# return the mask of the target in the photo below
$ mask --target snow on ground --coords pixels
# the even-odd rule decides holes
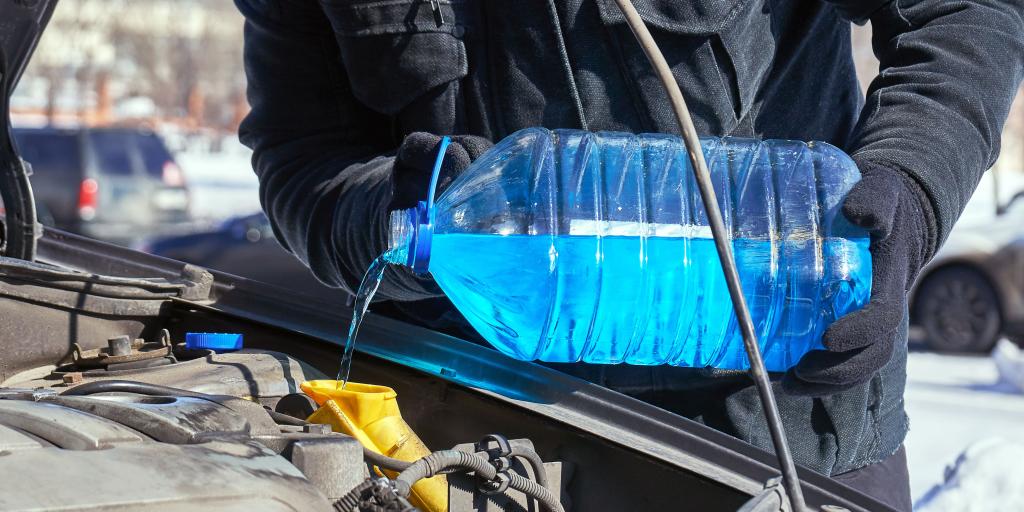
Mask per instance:
[[[1000,379],[1002,383],[1011,385],[1019,392],[1024,393],[1024,351],[1015,344],[1005,340],[1001,340],[993,351],[992,355],[993,361],[998,371]]]
[[[959,507],[960,499],[948,496],[940,500],[932,499],[926,507],[922,499],[933,486],[943,483],[947,466],[953,465],[961,453],[973,444],[1000,437],[1022,443],[1024,429],[1024,394],[1019,393],[1014,386],[1001,381],[993,359],[985,356],[954,356],[914,351],[909,358],[906,404],[911,426],[906,443],[910,469],[911,491],[921,510],[932,512],[955,512],[975,510],[1002,510],[998,508],[974,509]],[[986,480],[983,474],[1017,472],[1015,479],[1010,481],[1018,494],[1024,493],[1024,475],[1019,473],[1024,466],[1024,448],[1020,448],[1014,457],[1004,457],[1002,451],[980,447],[972,451],[973,462],[965,469],[961,466],[961,473],[977,472],[969,479],[954,480],[944,494],[964,494],[981,488],[981,483],[971,483],[972,479]],[[1024,502],[1018,502],[1020,506],[1003,510],[1024,510]],[[1005,495],[1011,491],[1005,489],[999,492]]]
[[[1024,458],[1024,444],[1000,438],[991,438],[974,443],[958,457],[955,463],[946,470],[945,482],[932,488],[918,502],[914,508],[919,512],[1018,512],[1024,509],[1024,467],[1021,463]]]

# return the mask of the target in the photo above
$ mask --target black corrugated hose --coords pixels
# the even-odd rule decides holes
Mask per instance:
[[[471,470],[487,480],[493,480],[498,472],[489,462],[478,456],[454,450],[435,452],[413,463],[392,458],[363,447],[364,459],[372,465],[388,470],[401,472],[395,481],[400,497],[408,497],[412,485],[421,479],[430,477],[456,469]],[[535,474],[536,482],[509,471],[509,486],[540,502],[551,512],[563,512],[560,502],[547,486],[547,476],[542,460],[536,452],[522,447],[513,447],[510,456],[523,458],[530,464]],[[334,503],[335,510],[339,512],[353,512],[359,510],[364,494],[383,479],[371,479],[364,482]],[[302,420],[271,411],[267,411],[280,423],[294,424],[296,422],[307,423]],[[413,471],[409,471],[414,466],[418,467]],[[447,453],[458,455],[439,455]]]
[[[379,468],[392,471],[401,472],[409,468],[413,463],[389,457],[363,447],[364,459],[370,464]],[[542,460],[537,453],[528,449],[513,447],[510,456],[522,458],[528,462],[533,470],[537,483],[548,489],[547,475]]]
[[[334,512],[365,512],[376,511],[399,512],[419,512],[402,496],[398,495],[386,478],[375,478],[366,480],[357,486],[344,496],[336,501],[333,505]]]
[[[403,496],[408,496],[414,483],[422,479],[429,478],[438,474],[447,469],[459,468],[475,472],[477,476],[487,480],[494,480],[498,473],[495,467],[488,461],[475,455],[455,450],[445,450],[432,453],[414,463],[396,478],[395,482],[398,493]],[[559,500],[546,488],[531,480],[524,478],[518,474],[509,472],[509,487],[515,489],[540,502],[543,507],[550,512],[565,512]]]
[[[338,512],[354,512],[359,510],[362,500],[363,494],[377,484],[374,479],[367,479],[355,487],[344,496],[338,499],[333,505],[334,510]]]
[[[559,491],[548,487],[547,475],[541,458],[536,452],[522,447],[513,446],[509,455],[512,457],[518,457],[527,461],[532,467],[537,483],[543,487],[548,489],[553,492]]]

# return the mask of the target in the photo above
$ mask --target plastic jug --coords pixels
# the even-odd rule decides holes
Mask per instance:
[[[437,199],[391,215],[389,261],[428,272],[476,330],[499,351],[519,359],[565,362],[652,364],[743,369],[749,365],[686,150],[679,137],[657,134],[596,133],[532,128],[513,133],[471,165]],[[871,268],[868,233],[848,223],[840,212],[841,201],[860,175],[853,161],[839,149],[821,142],[704,138],[702,142],[768,370],[784,371],[808,351],[819,347],[822,331],[839,317],[866,304],[870,294]]]
[[[402,417],[397,402],[397,393],[390,387],[350,382],[342,389],[336,380],[316,380],[303,382],[299,387],[321,407],[308,418],[310,422],[330,425],[335,432],[340,432],[356,438],[363,446],[386,456],[409,462],[413,462],[431,453]],[[427,479],[421,480],[412,486],[410,500],[418,509],[430,512],[448,511],[448,487],[446,477],[440,475]],[[389,477],[394,478],[396,474],[386,470]]]

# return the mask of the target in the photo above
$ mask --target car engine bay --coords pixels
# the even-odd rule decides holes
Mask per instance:
[[[366,451],[356,438],[306,420],[319,406],[299,389],[302,382],[326,379],[324,372],[283,352],[254,348],[222,353],[188,347],[166,328],[155,329],[123,318],[98,324],[72,313],[70,322],[94,335],[78,338],[59,360],[12,374],[5,372],[0,394],[0,467],[8,469],[0,498],[0,510],[118,510],[122,509],[183,510],[198,507],[221,510],[416,510],[394,487],[395,480],[384,478],[380,468],[408,469],[409,464]],[[508,483],[537,478],[537,469],[546,472],[539,481],[556,485],[563,481],[561,464],[541,465],[530,442],[491,435],[488,441],[464,443],[453,448],[494,468],[491,480],[451,474],[443,508],[454,510],[531,510],[530,500]],[[109,311],[161,312],[151,301],[171,288],[151,281],[105,278],[11,260],[0,275],[6,293],[12,274],[27,272],[52,279],[46,284],[27,285],[35,298],[66,292],[79,296],[79,308]],[[10,310],[38,306],[4,300],[1,307],[5,320],[17,316]],[[39,334],[54,334],[6,320],[5,340],[25,326]],[[563,510],[558,499],[547,494],[551,510]],[[118,327],[102,343],[95,334]],[[66,288],[91,287],[89,295]],[[513,447],[529,456],[512,457]],[[5,358],[4,371],[16,365]],[[200,280],[210,277],[199,270]]]
[[[131,341],[124,335],[108,339],[108,347],[81,352],[76,346],[70,364],[24,372],[7,381],[0,393],[0,444],[4,466],[24,468],[9,475],[5,487],[35,490],[31,493],[5,493],[0,502],[4,510],[65,510],[72,502],[90,510],[145,506],[154,510],[175,510],[198,506],[229,510],[332,510],[370,509],[364,499],[342,507],[338,502],[365,481],[377,485],[364,462],[364,449],[354,437],[332,432],[330,426],[302,421],[314,411],[317,405],[296,389],[299,382],[322,377],[318,370],[281,352],[250,350],[221,354],[171,344],[168,330],[160,330],[156,342]],[[486,494],[466,479],[448,497],[450,503],[479,501]],[[65,483],[88,473],[105,475],[90,484],[88,493]],[[490,493],[493,504],[507,511],[509,498],[525,505],[525,495],[503,498],[504,490]],[[395,497],[394,503],[377,505],[406,511],[412,505]],[[560,481],[559,465],[548,465],[554,481]],[[384,479],[379,481],[385,493],[390,491]],[[472,444],[461,448],[473,454]],[[526,470],[521,461],[513,469]]]

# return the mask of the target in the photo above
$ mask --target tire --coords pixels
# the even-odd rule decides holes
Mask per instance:
[[[1002,327],[1001,311],[998,294],[987,278],[977,270],[963,265],[939,269],[927,276],[924,282],[919,285],[915,298],[914,310],[917,323],[924,328],[928,345],[932,350],[942,353],[986,353],[992,349],[999,337]]]

